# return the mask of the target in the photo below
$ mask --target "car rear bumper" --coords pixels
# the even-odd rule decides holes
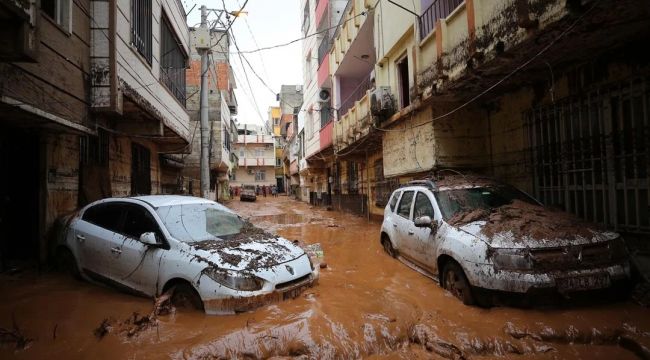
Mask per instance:
[[[628,262],[624,262],[607,266],[586,269],[565,271],[531,272],[507,270],[495,270],[492,264],[471,264],[466,267],[466,274],[471,285],[483,289],[522,293],[543,290],[551,290],[561,293],[567,293],[586,290],[595,290],[608,288],[618,282],[630,279],[630,266]]]
[[[318,271],[316,270],[298,281],[293,281],[286,286],[278,287],[274,290],[269,292],[258,292],[248,295],[242,292],[234,291],[229,296],[204,299],[203,301],[205,313],[211,315],[221,315],[232,314],[249,311],[265,305],[297,297],[308,288],[312,287],[318,283]]]

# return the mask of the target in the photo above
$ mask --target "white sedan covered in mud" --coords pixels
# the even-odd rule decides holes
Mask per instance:
[[[626,289],[630,275],[629,257],[624,243],[618,234],[599,229],[597,225],[584,222],[565,212],[552,210],[544,207],[526,194],[508,185],[477,177],[452,176],[436,181],[415,181],[394,191],[385,210],[381,233],[381,242],[388,253],[403,260],[409,266],[439,281],[440,285],[467,304],[491,305],[495,296],[502,292],[524,294],[558,294],[566,296],[577,291],[608,288],[620,284]]]
[[[110,284],[148,296],[157,296],[174,287],[173,300],[184,299],[209,314],[221,314],[245,311],[273,301],[297,296],[302,290],[313,285],[319,276],[304,250],[283,238],[274,236],[254,226],[220,204],[201,198],[181,196],[160,195],[125,198],[110,198],[91,203],[69,219],[57,248],[57,253],[60,264],[76,275]]]

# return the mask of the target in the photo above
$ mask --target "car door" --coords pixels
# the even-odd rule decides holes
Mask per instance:
[[[139,239],[142,234],[148,232],[154,232],[162,245],[167,243],[154,216],[147,208],[135,203],[122,203],[124,220],[120,231],[113,239],[111,250],[111,263],[113,280],[135,291],[148,295],[155,295],[159,265],[165,252],[164,246],[160,247],[144,244]]]
[[[395,230],[396,240],[396,245],[400,253],[410,259],[414,258],[413,254],[414,248],[413,237],[408,233],[409,223],[411,220],[411,213],[413,200],[415,192],[414,190],[407,190],[409,191],[404,191],[398,203],[393,220],[393,225]]]
[[[413,207],[413,214],[408,231],[413,237],[415,252],[415,260],[424,268],[436,274],[436,263],[435,244],[436,232],[429,227],[416,227],[414,221],[417,217],[428,216],[433,220],[435,219],[435,212],[431,201],[427,193],[423,191],[418,191]]]
[[[117,230],[119,229],[122,218],[122,213],[118,203],[107,202],[94,205],[86,209],[81,218],[75,222],[73,227],[75,238],[76,255],[81,269],[91,275],[99,275],[103,277],[108,277],[110,270],[110,265],[109,258],[111,245]]]

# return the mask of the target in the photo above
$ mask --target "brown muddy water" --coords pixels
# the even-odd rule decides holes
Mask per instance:
[[[380,225],[351,215],[325,211],[283,197],[275,198],[267,197],[252,203],[230,202],[230,206],[259,226],[290,239],[299,239],[307,243],[321,243],[328,267],[322,270],[319,284],[296,299],[269,305],[251,312],[230,316],[208,316],[195,312],[178,312],[158,318],[158,325],[132,336],[113,332],[99,340],[92,332],[107,318],[125,320],[135,312],[145,314],[151,311],[152,301],[119,292],[107,287],[76,281],[59,274],[36,275],[32,272],[0,277],[0,327],[11,331],[13,318],[24,336],[32,340],[24,350],[15,350],[15,343],[6,343],[0,347],[0,358],[33,358],[154,359],[158,358],[191,359],[236,358],[254,359],[278,356],[326,359],[372,358],[377,359],[479,358],[582,359],[638,359],[648,355],[650,344],[650,311],[630,302],[603,303],[568,308],[540,309],[495,308],[483,309],[464,306],[429,279],[415,272],[383,252],[378,239]]]

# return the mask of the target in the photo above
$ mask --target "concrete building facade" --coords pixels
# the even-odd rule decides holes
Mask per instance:
[[[238,166],[229,183],[234,187],[241,187],[242,185],[269,186],[276,185],[275,171],[276,166],[275,145],[274,137],[265,131],[265,126],[257,126],[249,124],[241,124],[238,129],[238,140],[234,145],[235,153],[238,158]]]

